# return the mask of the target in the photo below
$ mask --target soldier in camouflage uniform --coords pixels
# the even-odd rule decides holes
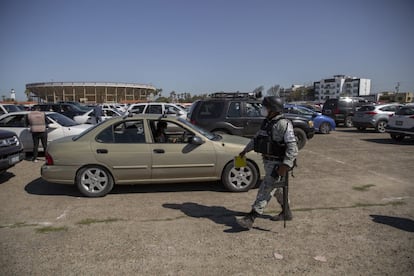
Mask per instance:
[[[281,187],[286,179],[289,169],[293,168],[298,152],[297,144],[293,129],[293,125],[289,120],[284,118],[283,114],[283,102],[279,97],[273,96],[268,96],[263,99],[262,108],[262,115],[266,117],[260,129],[239,155],[242,157],[249,151],[254,150],[262,153],[265,171],[265,176],[259,188],[257,196],[252,208],[251,212],[242,218],[236,220],[242,228],[250,229],[253,225],[255,218],[261,215],[270,200],[274,195],[282,208],[282,212],[271,219],[276,221],[285,219],[290,221],[293,217],[289,205],[283,207],[283,190]],[[275,151],[267,152],[260,151],[257,146],[258,141],[258,137],[268,139],[270,145],[284,149],[275,153]]]

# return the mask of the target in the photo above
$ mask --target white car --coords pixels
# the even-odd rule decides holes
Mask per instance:
[[[396,111],[394,115],[390,116],[388,120],[388,124],[386,128],[386,132],[390,133],[391,138],[396,141],[402,141],[405,137],[409,137],[414,138],[414,105],[407,105],[402,107],[397,111]]]
[[[186,119],[187,115],[187,112],[182,108],[174,104],[168,103],[163,103],[153,102],[151,103],[145,103],[131,104],[128,108],[127,112],[129,113],[136,114],[156,114],[163,115],[161,114],[175,115],[184,119]]]
[[[74,121],[75,121],[80,124],[96,124],[96,118],[94,113],[94,109],[92,109],[81,115],[75,116],[74,117]],[[114,109],[104,108],[102,110],[102,115],[101,117],[102,121],[118,116],[119,116],[123,115],[118,111]]]
[[[23,145],[25,152],[33,152],[33,147],[32,134],[31,134],[28,122],[28,115],[31,111],[21,111],[5,114],[0,117],[0,129],[7,130],[11,131],[16,133]],[[77,135],[81,133],[92,126],[91,124],[79,124],[67,117],[61,114],[54,112],[45,112],[46,114],[48,126],[48,143],[52,141],[66,136]],[[39,145],[39,150],[43,150],[41,143]]]

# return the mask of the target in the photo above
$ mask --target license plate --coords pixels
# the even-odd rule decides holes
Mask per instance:
[[[398,126],[402,126],[403,125],[403,121],[396,121],[396,125]]]
[[[21,160],[20,159],[19,155],[12,155],[14,156],[10,156],[9,159],[9,164],[12,165],[17,163]]]

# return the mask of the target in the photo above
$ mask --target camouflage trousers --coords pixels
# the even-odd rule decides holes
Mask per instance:
[[[271,176],[276,164],[277,165],[282,163],[278,161],[271,161],[264,159],[263,162],[264,162],[265,176],[260,186],[257,194],[256,199],[252,207],[258,214],[263,214],[264,210],[268,204],[272,197],[275,197],[278,203],[282,206],[283,204],[283,190],[282,186],[286,180],[286,177],[282,177],[279,181]]]

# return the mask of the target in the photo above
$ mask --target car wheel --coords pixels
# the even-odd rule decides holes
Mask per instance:
[[[299,128],[294,128],[294,133],[296,138],[297,144],[299,150],[303,148],[305,145],[307,140],[305,131]]]
[[[243,192],[247,191],[256,186],[259,178],[259,174],[258,170],[252,162],[247,161],[247,166],[240,168],[234,168],[234,162],[231,162],[226,165],[223,171],[221,179],[223,184],[227,190],[234,192]]]
[[[390,134],[391,138],[395,141],[398,142],[402,141],[405,137],[405,135],[403,134]]]
[[[84,195],[90,197],[100,197],[104,196],[112,190],[114,183],[112,177],[107,170],[99,166],[89,166],[83,168],[79,170],[76,176],[76,184],[80,192]]]
[[[381,120],[383,121],[379,121],[376,126],[376,128],[377,132],[381,133],[385,133],[386,130],[385,129],[387,125],[387,121]]]
[[[319,131],[323,134],[329,134],[331,130],[331,127],[329,123],[325,122],[321,124],[319,128]]]
[[[346,127],[353,127],[352,116],[347,116],[345,119],[344,124]]]

